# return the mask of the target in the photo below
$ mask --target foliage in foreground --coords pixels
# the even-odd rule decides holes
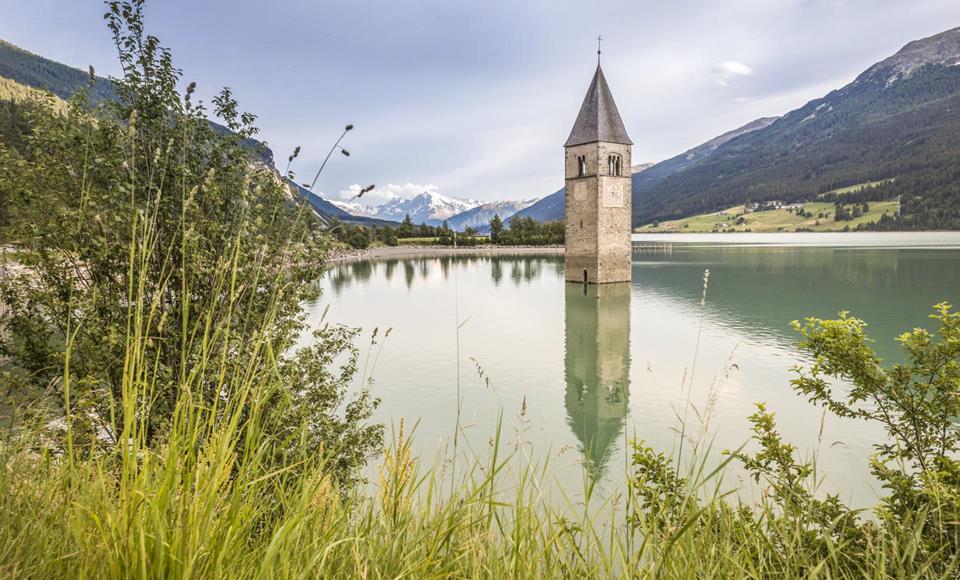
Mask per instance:
[[[137,434],[148,446],[161,445],[173,430],[181,399],[216,410],[238,399],[255,366],[268,365],[273,371],[259,391],[267,410],[262,428],[274,435],[270,451],[281,464],[287,454],[326,453],[338,484],[347,485],[381,442],[381,427],[366,424],[376,403],[363,388],[355,398],[348,397],[359,354],[352,342],[356,332],[328,325],[318,329],[311,348],[297,349],[306,327],[301,303],[316,296],[327,240],[318,235],[311,213],[292,199],[279,177],[242,144],[256,134],[253,115],[241,113],[228,88],[213,99],[214,113],[231,131],[224,134],[209,123],[205,106],[192,100],[193,82],[182,96],[177,88],[180,77],[169,52],[143,30],[142,1],[109,3],[106,16],[125,76],[116,82],[119,99],[91,108],[86,93],[77,94],[65,108],[42,102],[28,111],[29,128],[22,146],[0,143],[0,200],[8,201],[9,236],[20,269],[0,280],[0,300],[9,311],[0,321],[0,355],[4,360],[3,391],[44,401],[38,413],[61,417],[59,433],[51,430],[52,444],[70,454],[95,456],[127,444],[130,421],[138,422]],[[130,400],[127,393],[136,370],[150,386]],[[330,362],[339,356],[348,361],[340,371],[331,371]],[[239,356],[255,343],[259,350]]]
[[[872,471],[890,492],[872,513],[857,513],[835,498],[816,494],[813,470],[777,432],[773,414],[761,406],[751,418],[754,448],[735,450],[714,467],[706,453],[689,459],[682,470],[665,456],[638,443],[628,486],[594,509],[557,501],[543,475],[492,438],[488,455],[422,469],[402,426],[383,462],[376,495],[346,485],[368,454],[376,430],[365,426],[370,401],[344,399],[359,360],[351,330],[326,326],[308,351],[292,349],[301,327],[299,301],[309,294],[310,260],[322,246],[268,176],[256,171],[233,137],[209,135],[173,89],[177,75],[154,40],[140,37],[139,3],[115,5],[113,28],[129,71],[127,100],[112,111],[91,112],[78,101],[65,114],[39,110],[24,154],[0,151],[0,187],[20,199],[13,216],[23,260],[34,277],[14,277],[3,293],[12,308],[4,323],[6,353],[16,366],[3,386],[36,387],[59,399],[63,423],[48,424],[51,408],[13,417],[0,442],[0,577],[491,577],[957,577],[960,506],[957,417],[960,386],[960,316],[944,305],[937,306],[938,335],[917,329],[902,336],[906,363],[884,369],[864,335],[864,323],[848,316],[796,324],[814,364],[793,383],[799,393],[837,415],[881,423],[890,439],[877,445]],[[742,464],[764,491],[760,505],[742,505],[722,484],[724,471]],[[240,135],[250,128],[227,93],[216,104]],[[854,386],[836,391],[835,377]]]
[[[681,474],[669,458],[637,443],[629,485],[595,508],[560,501],[541,471],[502,444],[498,432],[485,457],[456,456],[457,463],[422,469],[402,425],[383,461],[376,494],[343,489],[332,479],[328,456],[310,453],[305,438],[286,438],[270,429],[269,406],[283,362],[261,352],[270,348],[267,336],[259,336],[226,358],[223,344],[207,360],[237,384],[218,406],[198,405],[193,373],[181,385],[170,428],[160,445],[148,445],[140,412],[156,380],[142,345],[149,339],[136,324],[127,337],[121,403],[127,411],[119,444],[94,456],[52,449],[37,430],[23,429],[0,443],[0,574],[21,577],[490,577],[913,577],[954,578],[958,571],[957,515],[960,498],[956,458],[955,398],[960,379],[960,315],[941,304],[938,308],[939,337],[918,329],[902,336],[908,362],[884,370],[867,344],[862,322],[844,315],[838,320],[809,320],[799,327],[814,364],[795,379],[798,392],[840,414],[856,413],[887,428],[891,443],[878,444],[873,473],[892,491],[872,513],[857,513],[834,497],[816,495],[812,469],[777,432],[774,417],[762,404],[752,417],[754,451],[738,449],[713,468],[706,452],[697,451]],[[738,462],[755,478],[763,493],[759,505],[741,504],[722,484],[723,474]],[[849,392],[835,394],[826,379],[845,376],[854,386]],[[146,306],[135,306],[132,318],[144,321]],[[276,448],[298,450],[276,460]]]

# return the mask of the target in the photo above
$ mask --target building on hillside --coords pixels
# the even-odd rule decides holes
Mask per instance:
[[[631,277],[631,141],[628,136],[599,63],[565,147],[565,201],[566,215],[565,244],[565,277],[567,281],[594,284],[630,281]]]
[[[767,211],[785,208],[784,202],[777,200],[773,200],[771,201],[757,202],[749,203],[744,206],[744,212],[748,213],[760,211]],[[802,203],[798,205],[802,207]]]

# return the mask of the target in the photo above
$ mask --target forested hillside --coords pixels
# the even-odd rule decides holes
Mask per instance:
[[[873,227],[892,229],[960,229],[960,65],[960,27],[908,45],[894,56],[871,67],[850,84],[785,115],[768,127],[734,138],[695,165],[647,187],[634,187],[634,224],[638,225],[723,209],[743,202],[771,200],[795,201],[810,200],[827,191],[861,183],[887,181],[858,193],[858,198],[877,200],[901,199],[901,216],[887,218]]]
[[[66,107],[66,101],[82,88],[87,88],[91,105],[117,99],[116,86],[112,80],[96,76],[90,84],[90,72],[76,69],[29,52],[0,39],[0,138],[12,153],[24,145],[26,133],[29,129],[27,110],[39,99],[52,98],[56,107]],[[369,224],[386,224],[385,220],[379,220],[354,216],[338,208],[328,201],[309,192],[301,186],[290,181],[291,191],[300,194],[325,221],[333,219],[344,221]],[[256,152],[257,156],[272,169],[275,169],[273,152],[264,142],[249,137],[242,140],[244,147]],[[212,128],[223,135],[229,133],[229,129],[215,122],[209,122]],[[0,224],[3,220],[3,209],[0,207]],[[47,92],[52,93],[53,97],[48,97]]]
[[[49,92],[62,99],[67,100],[80,89],[88,86],[89,101],[93,104],[116,99],[117,94],[116,86],[112,80],[97,76],[89,86],[90,72],[77,69],[32,53],[0,39],[0,76],[25,86]],[[272,166],[273,162],[273,153],[266,144],[255,139],[244,139],[244,146],[257,151],[262,160]],[[212,127],[225,134],[229,130],[221,125],[211,122]]]
[[[843,200],[849,202],[900,200],[900,213],[862,227],[870,229],[960,229],[960,63],[960,27],[909,44],[891,57],[869,68],[850,84],[779,118],[762,118],[633,175],[633,227],[718,211],[746,203],[777,200],[790,202],[818,200],[825,192],[860,184],[879,183]],[[542,221],[563,218],[563,188],[517,214]]]

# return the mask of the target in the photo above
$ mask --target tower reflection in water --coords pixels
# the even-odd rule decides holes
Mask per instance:
[[[584,285],[567,283],[565,293],[565,369],[566,387],[565,404],[569,424],[580,444],[587,473],[595,480],[603,475],[618,438],[622,437],[628,406],[630,358],[629,348],[630,312],[630,284]]]

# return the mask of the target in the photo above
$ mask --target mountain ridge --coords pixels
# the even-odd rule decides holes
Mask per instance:
[[[416,224],[438,225],[462,213],[482,205],[478,200],[453,197],[429,191],[425,191],[411,198],[396,197],[378,206],[355,203],[335,201],[330,202],[338,207],[355,215],[397,222],[402,221],[406,215],[410,215],[412,221]]]
[[[960,27],[907,43],[896,53],[866,68],[854,81],[781,116],[759,118],[632,176],[633,227],[721,210],[743,203],[777,200],[793,202],[813,199],[826,192],[862,183],[880,183],[857,193],[858,199],[878,201],[902,197],[901,212],[868,226],[883,229],[960,229],[960,151]],[[563,218],[564,204],[562,188],[516,215],[545,221]]]
[[[0,77],[22,86],[41,91],[48,91],[60,99],[69,100],[79,89],[87,87],[90,80],[90,73],[69,66],[39,55],[0,39]],[[304,198],[324,221],[336,220],[373,224],[386,224],[386,221],[353,216],[288,179],[283,178],[290,190]],[[94,75],[93,84],[88,86],[90,103],[95,104],[118,97],[115,82],[111,79]],[[275,172],[274,153],[265,142],[254,139],[244,139],[242,144],[257,155],[258,159]],[[213,121],[208,121],[215,130],[222,133],[228,133],[229,129]]]
[[[879,201],[901,197],[900,213],[870,226],[882,229],[960,229],[960,168],[956,162],[960,146],[960,28],[955,28],[907,44],[899,52],[867,68],[852,82],[791,111],[765,127],[731,139],[699,162],[657,183],[634,188],[634,226],[720,210],[740,203],[776,200],[791,202],[810,200],[830,190],[862,183],[883,182],[857,194],[864,200]]]

